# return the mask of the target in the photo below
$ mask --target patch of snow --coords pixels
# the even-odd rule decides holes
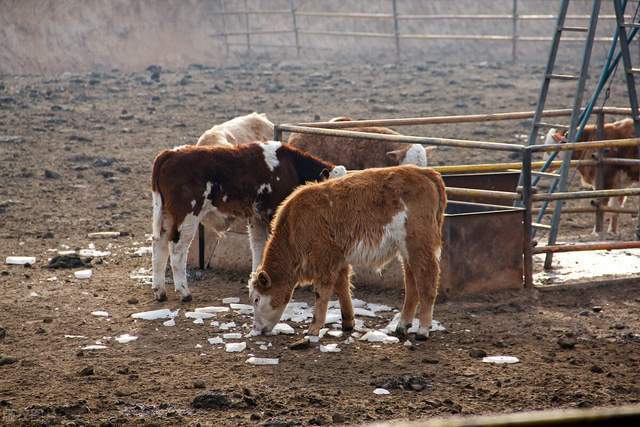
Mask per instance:
[[[239,297],[226,297],[228,298],[223,298],[222,303],[225,304],[233,304],[241,302]]]
[[[64,335],[64,338],[71,339],[87,339],[87,337],[86,336],[78,335]]]
[[[197,318],[192,322],[195,324],[199,325],[203,325],[204,323],[203,319],[201,318]]]
[[[160,309],[156,310],[134,313],[130,317],[137,319],[149,320],[164,319],[171,319],[175,318],[178,314],[180,310],[172,311],[168,309]]]
[[[229,311],[229,307],[215,306],[209,306],[207,307],[203,307],[195,308],[195,312],[216,313],[230,312]]]
[[[225,351],[228,352],[241,352],[245,350],[247,345],[246,346],[246,342],[242,342],[238,343],[226,343],[225,346]]]
[[[396,313],[396,314],[387,326],[382,330],[387,333],[391,333],[395,332],[397,325],[398,325],[401,313]],[[445,331],[446,329],[440,322],[434,319],[431,324],[429,330],[430,332],[437,331]],[[415,333],[419,330],[420,324],[419,319],[414,318],[412,322],[412,326],[408,329],[407,333]]]
[[[270,334],[273,335],[291,335],[295,333],[294,328],[289,325],[285,323],[277,323],[274,327]]]
[[[11,265],[22,265],[31,264],[29,265],[35,264],[36,260],[36,258],[35,257],[25,256],[8,256],[10,257],[6,257],[5,263]]]
[[[341,352],[341,350],[342,349],[338,348],[338,344],[337,344],[333,343],[335,344],[320,345],[320,351],[323,352]]]
[[[31,297],[38,297],[40,296],[37,292],[33,291],[28,295]]]
[[[258,347],[262,350],[267,350],[268,348],[268,346],[263,344]]]
[[[89,346],[82,347],[81,350],[101,350],[106,349],[109,347],[102,345],[87,345]]]
[[[176,325],[175,320],[175,319],[171,318],[173,319],[168,320],[164,322],[163,321],[163,326],[172,327]]]
[[[78,253],[80,255],[78,256],[89,257],[105,257],[111,255],[111,252],[107,251],[101,251],[91,248],[89,249],[80,249]]]
[[[186,318],[199,319],[206,319],[210,318],[215,317],[215,314],[213,313],[202,311],[194,311],[192,312],[186,312],[185,315]]]
[[[120,236],[122,234],[119,232],[94,232],[92,233],[88,233],[87,237],[93,239],[108,238],[115,238]]]
[[[214,337],[212,338],[208,338],[208,340],[209,344],[214,345],[224,344],[224,342],[223,338],[219,337]]]
[[[365,309],[366,308],[361,308],[357,307],[359,308],[354,308],[354,315],[364,316],[369,317],[378,317],[374,311]]]
[[[125,333],[115,338],[116,341],[122,344],[125,344],[138,339],[138,337],[136,336],[132,336],[128,334]]]
[[[358,339],[361,341],[375,342],[390,343],[396,343],[400,340],[396,337],[390,336],[381,330],[371,330]]]
[[[243,304],[233,303],[229,305],[231,309],[239,311],[240,314],[253,314],[253,306],[247,304]]]
[[[279,364],[279,359],[277,358],[269,358],[249,357],[251,358],[247,359],[245,363],[248,363],[254,365],[275,365]]]
[[[520,362],[518,361],[520,360],[516,357],[510,356],[487,356],[482,359],[482,362],[486,363],[501,364],[512,364]]]
[[[378,388],[374,389],[373,393],[377,395],[389,395],[390,393],[387,389],[381,388]]]
[[[342,331],[338,330],[334,330],[326,332],[328,335],[333,337],[338,338],[342,337],[343,333]]]
[[[376,313],[379,312],[388,312],[394,310],[394,308],[390,306],[383,304],[371,303],[367,303],[366,308]]]
[[[152,254],[152,247],[150,246],[144,246],[137,248],[133,253],[133,255],[141,257]]]
[[[223,339],[240,339],[242,338],[242,334],[240,333],[224,333],[223,335]]]
[[[92,311],[90,314],[94,316],[101,317],[109,317],[109,313],[105,311],[100,311],[100,310],[98,311]]]
[[[235,322],[231,321],[233,322],[222,323],[219,325],[219,329],[222,330],[228,330],[236,327],[237,326]]]
[[[90,269],[84,269],[86,270],[81,270],[74,272],[74,274],[75,278],[80,279],[87,279],[91,278],[92,274],[92,270]]]

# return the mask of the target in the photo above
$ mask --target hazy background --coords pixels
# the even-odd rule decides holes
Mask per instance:
[[[229,50],[227,55],[224,38],[218,35],[224,32],[242,32],[246,30],[245,15],[221,15],[223,0],[0,0],[0,72],[15,74],[54,73],[118,69],[125,71],[142,70],[150,64],[157,64],[167,68],[178,68],[195,63],[217,66],[238,63],[248,60],[296,60],[295,48],[260,47],[256,44],[294,45],[293,33],[250,36],[253,46],[250,53],[246,48],[246,35],[228,36]],[[317,60],[383,62],[395,60],[394,38],[364,38],[306,35],[300,34],[300,43],[303,47],[300,61]],[[402,62],[422,62],[507,61],[511,59],[511,42],[402,40]],[[512,14],[512,0],[397,0],[398,14]],[[511,20],[402,20],[400,24],[400,34],[460,34],[511,35],[512,24]],[[393,33],[393,20],[310,17],[299,16],[297,26],[303,31],[345,31]],[[297,11],[391,13],[391,0],[295,0]],[[276,15],[250,15],[250,30],[292,30],[291,14]],[[544,64],[550,42],[522,42],[518,44],[518,61]],[[540,0],[518,0],[518,14],[557,14],[560,1]],[[555,24],[552,20],[519,21],[519,36],[551,36]],[[289,0],[246,0],[248,10],[289,10]],[[569,14],[589,14],[592,1],[578,0],[572,3]],[[245,2],[241,0],[226,0],[223,5],[227,12],[243,10]],[[580,52],[582,44],[565,43],[559,55],[566,56]],[[614,21],[600,20],[598,36],[610,36]],[[594,59],[600,59],[608,47],[607,43],[596,43]],[[602,14],[613,14],[610,2],[603,2]],[[569,33],[572,37],[584,35],[580,33]],[[574,26],[586,22],[568,22]]]

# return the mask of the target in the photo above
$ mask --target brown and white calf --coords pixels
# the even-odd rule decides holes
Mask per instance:
[[[433,147],[426,148],[419,144],[410,144],[369,139],[349,138],[333,136],[292,133],[288,140],[289,144],[332,162],[338,162],[351,170],[360,170],[368,168],[393,166],[407,164],[413,164],[419,166],[427,166],[428,161],[427,154]],[[365,127],[363,128],[346,128],[345,130],[392,135],[401,135],[394,130],[382,127]],[[330,120],[333,121],[351,121],[346,116]]]
[[[305,283],[313,283],[316,294],[314,319],[309,329],[309,335],[317,335],[325,323],[328,300],[335,291],[338,297],[342,314],[342,330],[350,330],[354,325],[350,278],[351,264],[381,268],[397,255],[401,258],[404,269],[405,298],[397,333],[404,334],[413,318],[420,301],[418,338],[426,339],[430,326],[439,282],[443,216],[446,203],[444,184],[440,175],[433,170],[414,166],[398,166],[388,168],[369,169],[317,184],[309,184],[299,188],[288,197],[278,210],[272,224],[272,236],[267,243],[262,264],[249,281],[250,297],[254,307],[254,332],[259,333],[269,332],[279,320],[297,285]]]
[[[235,145],[252,142],[266,142],[273,139],[274,129],[273,123],[268,120],[266,115],[255,112],[247,115],[240,116],[218,125],[216,125],[203,133],[197,141],[197,146],[208,145],[212,146],[219,145]]]
[[[619,189],[626,188],[639,181],[640,173],[640,165],[616,165],[604,164],[603,169],[603,189]],[[629,118],[604,125],[604,138],[597,138],[597,129],[595,125],[586,125],[579,142],[634,138],[635,132],[633,120]],[[604,150],[604,157],[638,159],[638,147],[612,147]],[[596,188],[597,170],[596,166],[588,165],[579,165],[577,168],[583,185],[592,188]],[[565,132],[552,129],[547,134],[544,144],[552,144],[564,142]],[[574,160],[595,158],[597,150],[584,150],[571,153]],[[608,205],[612,207],[623,207],[627,198],[623,196],[608,198]],[[618,213],[612,212],[608,232],[618,233]]]
[[[152,285],[156,298],[161,301],[166,299],[165,282],[165,273],[167,261],[170,256],[175,288],[181,295],[184,302],[192,299],[187,285],[186,270],[187,252],[200,221],[206,215],[214,216],[221,228],[225,228],[234,217],[248,220],[254,271],[260,262],[264,245],[268,235],[268,225],[278,205],[297,187],[307,182],[346,174],[344,167],[334,165],[278,142],[245,144],[232,147],[221,146],[211,147],[186,146],[161,152],[154,161],[152,176],[153,222],[152,267],[153,273]]]

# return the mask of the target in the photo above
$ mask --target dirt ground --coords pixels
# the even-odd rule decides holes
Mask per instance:
[[[538,65],[472,64],[460,66],[431,62],[414,65],[344,65],[265,62],[215,69],[194,65],[183,71],[162,71],[154,82],[151,72],[70,74],[59,76],[0,76],[0,254],[37,256],[34,267],[0,265],[0,418],[4,424],[122,424],[297,425],[359,423],[398,418],[413,419],[454,414],[481,414],[549,408],[619,405],[638,401],[640,284],[587,290],[506,293],[438,303],[435,316],[447,329],[424,343],[379,345],[325,337],[324,341],[340,343],[341,353],[320,353],[316,347],[298,352],[287,349],[291,336],[267,337],[273,347],[262,351],[252,338],[243,353],[227,353],[206,341],[219,332],[207,323],[195,326],[181,314],[175,327],[130,318],[130,313],[161,308],[190,308],[220,304],[223,297],[239,296],[246,303],[246,274],[212,270],[192,275],[193,303],[181,304],[173,293],[168,303],[154,303],[149,287],[129,277],[134,271],[150,267],[150,257],[133,253],[149,243],[151,204],[148,181],[152,159],[160,149],[191,143],[210,125],[256,110],[267,113],[274,122],[300,122],[346,115],[358,118],[399,117],[532,110],[543,68]],[[528,131],[528,121],[400,129],[405,133],[484,140],[522,142]],[[60,250],[88,248],[90,243],[112,255],[92,259],[93,278],[85,280],[74,279],[73,270],[48,270],[46,261]],[[440,149],[432,156],[433,164],[457,164],[509,160],[508,154]],[[356,287],[355,297],[400,307],[403,291]],[[561,237],[584,240],[591,237],[591,216],[568,218]],[[476,357],[482,354],[518,356],[520,364],[490,366]],[[574,84],[560,83],[549,107],[567,106]],[[281,358],[278,366],[258,367],[245,364],[248,354]],[[127,232],[125,236],[109,240],[89,240],[86,233],[109,230]],[[632,218],[624,217],[621,238],[633,238]],[[140,338],[123,345],[108,338],[127,333]],[[620,89],[614,88],[610,105],[626,106]],[[224,313],[218,320],[250,323],[250,318]],[[383,318],[365,319],[368,327],[380,326],[389,320],[389,312]],[[101,351],[80,350],[98,340],[109,347]],[[309,290],[298,290],[295,299],[312,302]],[[375,387],[389,388],[391,395],[374,395]],[[91,316],[94,310],[108,311],[109,318]],[[64,335],[83,335],[87,339],[71,339]]]

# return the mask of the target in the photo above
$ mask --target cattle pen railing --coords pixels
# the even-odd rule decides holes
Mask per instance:
[[[225,1],[221,0],[221,11],[217,14],[222,20],[223,30],[211,36],[222,39],[227,55],[232,47],[245,47],[247,53],[251,53],[253,47],[288,49],[294,49],[298,58],[304,49],[331,49],[326,47],[304,44],[302,39],[307,36],[326,36],[338,38],[379,39],[392,41],[396,57],[401,56],[403,40],[487,42],[503,42],[511,44],[511,61],[516,62],[518,55],[518,45],[522,42],[547,42],[553,39],[548,36],[522,35],[520,27],[523,22],[555,21],[558,16],[551,14],[521,14],[518,7],[524,0],[512,0],[509,13],[495,14],[451,14],[447,13],[407,14],[401,12],[397,0],[388,0],[387,13],[348,12],[340,12],[321,10],[301,10],[295,0],[288,0],[288,8],[278,9],[248,9],[246,0],[243,1],[243,10],[227,10]],[[405,31],[402,24],[407,22],[427,21],[467,22],[471,20],[479,21],[502,22],[507,21],[510,25],[510,34],[421,34]],[[315,18],[327,20],[346,19],[357,21],[386,21],[392,23],[390,32],[353,31],[318,29],[301,25],[300,18]],[[283,16],[290,21],[290,28],[281,29],[263,28],[258,29],[252,28],[252,17],[267,15]],[[227,18],[231,16],[239,16],[243,18],[244,29],[227,31]],[[292,36],[292,44],[276,43],[272,41],[254,40],[282,34]],[[566,19],[581,21],[590,19],[589,14],[569,14]],[[564,37],[563,42],[582,42],[585,38],[575,37]],[[600,20],[614,21],[616,17],[612,14],[599,15]],[[611,43],[611,37],[595,37],[594,42]],[[229,41],[236,37],[244,38],[243,42]]]
[[[445,188],[449,196],[487,196],[520,203],[524,209],[522,253],[523,257],[523,280],[525,288],[533,287],[533,255],[537,254],[605,249],[609,250],[620,249],[640,248],[640,240],[587,243],[571,243],[536,247],[533,242],[533,202],[560,200],[594,199],[618,196],[640,196],[640,188],[614,189],[609,190],[598,188],[588,191],[573,191],[539,194],[535,194],[531,176],[538,172],[532,169],[539,166],[544,162],[532,162],[532,156],[536,153],[559,151],[577,151],[617,147],[640,146],[640,138],[527,146],[519,144],[429,137],[380,134],[361,132],[342,129],[375,126],[400,126],[484,122],[533,118],[534,112],[512,112],[505,113],[474,115],[365,120],[337,122],[325,122],[275,125],[274,140],[283,141],[283,132],[289,132],[355,138],[365,138],[370,140],[400,142],[437,146],[512,152],[520,155],[520,162],[494,164],[444,166],[432,168],[442,173],[484,171],[494,171],[517,169],[522,173],[522,185],[513,192],[450,187]],[[628,115],[632,112],[627,108],[601,107],[593,110],[603,124],[605,114],[618,115]],[[596,166],[600,171],[605,163],[601,155],[597,159],[572,161],[573,165],[582,163]],[[562,117],[571,115],[570,109],[544,111],[543,117]],[[592,211],[596,213],[596,223],[604,212],[610,210],[597,204]],[[613,161],[625,161],[629,159],[607,158]],[[615,210],[621,213],[632,213],[631,210]],[[640,165],[640,160],[631,163]]]

